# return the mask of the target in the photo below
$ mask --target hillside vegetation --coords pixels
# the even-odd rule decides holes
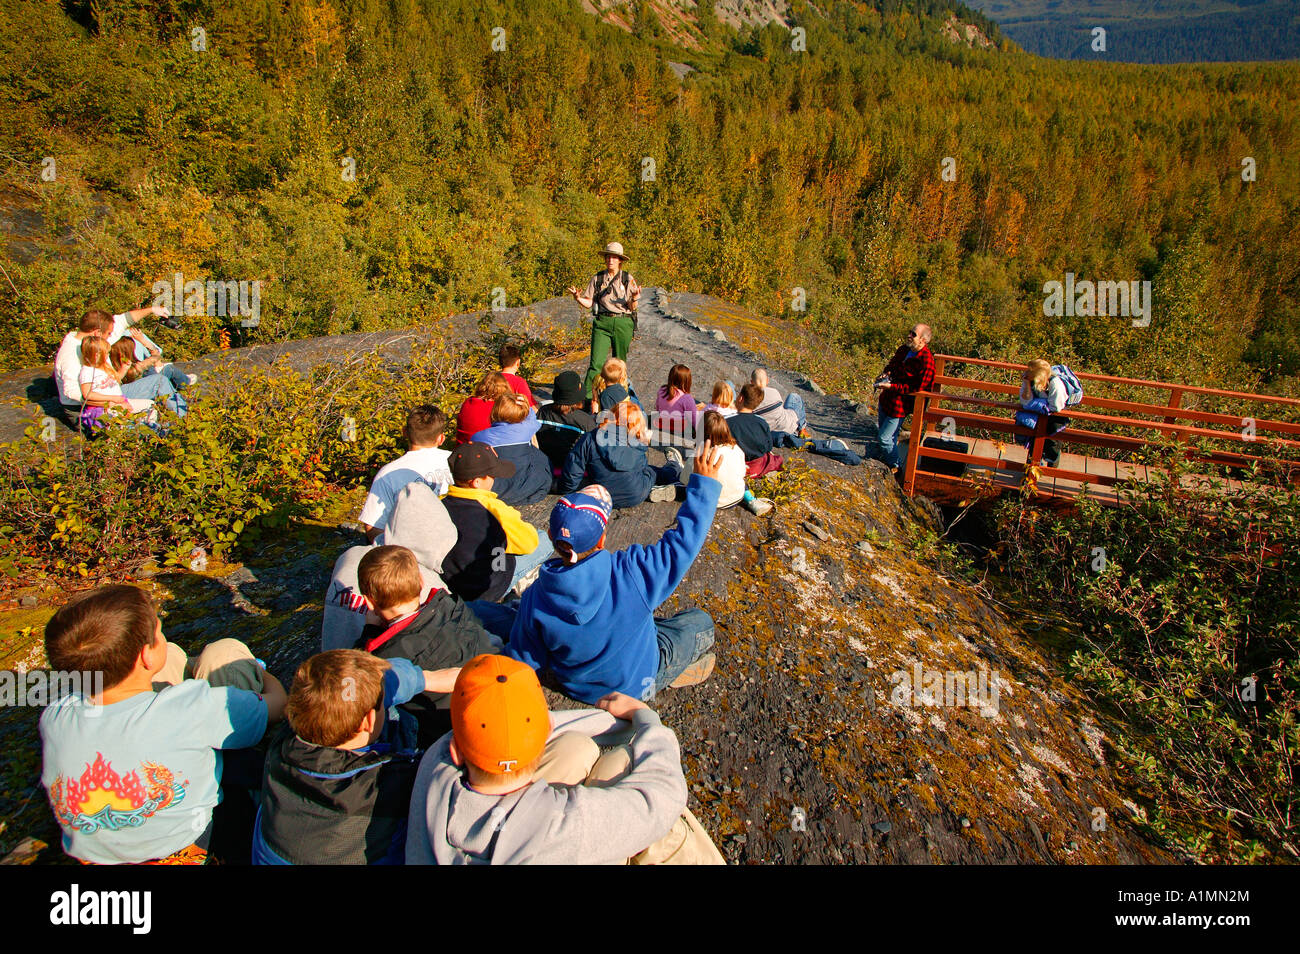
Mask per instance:
[[[598,267],[594,252],[612,237],[625,242],[640,281],[699,290],[806,323],[829,344],[810,364],[847,364],[864,386],[907,321],[931,322],[939,349],[1009,359],[1044,353],[1092,370],[1295,391],[1300,352],[1296,65],[1155,67],[1041,61],[1005,46],[974,50],[943,35],[948,16],[985,20],[941,1],[790,4],[789,23],[733,30],[706,4],[674,8],[698,35],[697,49],[675,46],[648,4],[622,29],[575,0],[294,0],[210,2],[111,0],[93,4],[0,0],[0,152],[5,163],[0,205],[12,227],[0,304],[6,367],[47,362],[66,328],[92,302],[118,309],[148,303],[156,280],[261,281],[261,339],[405,326],[450,312],[548,298]],[[1069,273],[1096,280],[1153,282],[1152,323],[1138,329],[1125,317],[1044,318],[1043,283]],[[213,350],[223,320],[203,315],[158,338],[176,358]]]

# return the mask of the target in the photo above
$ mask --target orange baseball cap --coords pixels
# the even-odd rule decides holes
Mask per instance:
[[[455,742],[464,759],[482,771],[493,774],[512,772],[532,762],[541,755],[550,732],[549,710],[536,674],[527,664],[505,656],[486,654],[473,658],[461,670],[452,693],[450,707]]]

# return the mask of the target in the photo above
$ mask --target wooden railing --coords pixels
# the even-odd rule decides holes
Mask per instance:
[[[1298,399],[1077,372],[1085,392],[1082,402],[1052,415],[1070,420],[1068,429],[1049,436],[1056,443],[1131,452],[1150,445],[1149,431],[1167,434],[1179,442],[1195,437],[1242,446],[1242,450],[1187,450],[1188,458],[1226,467],[1249,468],[1253,463],[1279,459],[1269,452],[1300,447],[1300,442],[1281,435],[1300,436],[1300,423],[1250,417],[1181,407],[1185,397],[1200,396],[1300,410]],[[916,393],[903,485],[909,496],[917,490],[919,458],[954,461],[998,471],[1018,471],[1022,475],[1042,457],[1044,443],[1048,438],[1048,415],[1040,415],[1034,430],[1016,425],[1013,419],[1019,409],[1020,377],[1026,365],[948,355],[935,355],[936,371],[932,390]],[[960,427],[1005,434],[1030,440],[1026,462],[922,446],[925,438],[937,434],[933,424],[947,425],[946,437]],[[1037,476],[1111,486],[1124,478],[1043,466],[1038,463]],[[1120,386],[1125,390],[1148,389],[1159,392],[1160,404],[1103,397],[1088,382]],[[946,373],[951,364],[965,364],[1014,373],[1015,383],[960,377]],[[959,480],[921,471],[926,482]],[[1287,462],[1293,480],[1300,472],[1300,463]],[[1105,431],[1089,429],[1088,424],[1105,426]]]

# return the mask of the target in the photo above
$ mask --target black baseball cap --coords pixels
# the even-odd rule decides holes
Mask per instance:
[[[513,462],[499,458],[495,451],[491,446],[475,442],[470,442],[459,446],[450,454],[449,467],[454,480],[459,485],[479,477],[487,476],[498,477],[511,477],[515,475],[516,468]]]

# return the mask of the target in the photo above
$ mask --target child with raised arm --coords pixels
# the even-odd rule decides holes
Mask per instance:
[[[214,837],[214,811],[222,799],[223,751],[249,748],[260,741],[269,723],[280,720],[287,699],[283,688],[237,639],[223,639],[208,646],[193,662],[164,638],[160,621],[148,594],[133,586],[110,584],[74,599],[56,613],[45,629],[46,653],[53,671],[88,673],[103,684],[69,694],[50,704],[41,717],[42,781],[63,834],[64,851],[83,862],[106,864],[203,864]]]
[[[713,519],[722,486],[718,478],[722,462],[722,451],[704,443],[674,524],[654,546],[635,545],[612,553],[603,549],[612,502],[607,491],[597,484],[561,498],[552,510],[548,531],[559,559],[544,563],[534,584],[524,593],[509,631],[507,653],[537,669],[552,671],[563,691],[578,701],[591,702],[610,692],[623,692],[645,700],[667,686],[680,687],[704,682],[714,667],[712,618],[698,609],[687,610],[669,618],[655,618],[654,612],[676,589],[701,549]]]
[[[149,339],[136,329],[130,329],[125,337],[120,338],[111,345],[110,361],[116,375],[123,384],[128,384],[150,374],[161,374],[167,377],[177,391],[197,382],[197,376],[183,372],[172,363],[163,361],[160,349]]]

